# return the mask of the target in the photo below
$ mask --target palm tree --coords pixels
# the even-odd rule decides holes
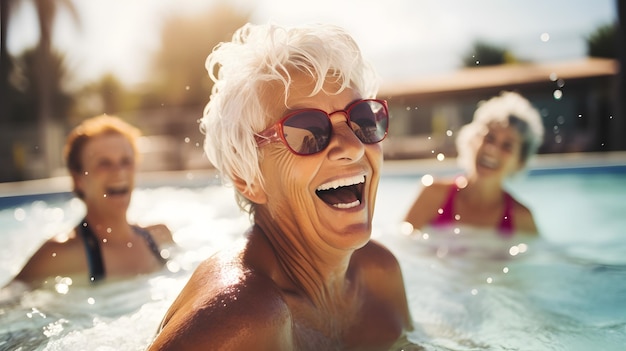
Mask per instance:
[[[471,48],[462,59],[464,67],[472,67],[496,65],[515,62],[517,59],[505,48],[497,45],[491,44],[483,40],[475,40]]]
[[[5,130],[9,129],[11,120],[17,117],[13,110],[15,99],[20,100],[19,92],[12,87],[9,81],[9,77],[15,66],[14,58],[9,55],[6,44],[11,14],[21,8],[20,4],[28,1],[32,2],[36,10],[39,27],[39,42],[35,49],[32,65],[34,66],[31,77],[36,77],[35,96],[38,143],[34,149],[38,150],[40,167],[44,170],[39,176],[46,177],[50,175],[49,163],[59,145],[51,145],[48,137],[49,131],[50,119],[53,114],[54,107],[58,102],[52,97],[57,94],[60,86],[57,80],[61,78],[57,69],[59,55],[52,52],[52,32],[54,21],[59,10],[63,8],[71,15],[75,22],[79,24],[78,12],[71,0],[1,0],[1,32],[2,38],[0,47],[2,56],[0,71],[2,101],[0,101],[0,120],[8,125],[1,127]],[[2,144],[10,148],[12,141],[3,139]],[[11,160],[7,162],[2,162],[5,168],[13,166]]]
[[[78,24],[79,20],[79,16],[73,3],[69,0],[34,0],[38,17],[40,37],[37,49],[37,62],[35,66],[35,72],[39,78],[39,82],[37,86],[38,106],[37,118],[38,122],[38,130],[39,140],[43,149],[42,161],[44,170],[48,172],[45,176],[49,176],[49,170],[50,160],[53,153],[51,149],[56,146],[50,145],[48,134],[49,124],[52,112],[52,98],[54,86],[49,68],[53,63],[52,44],[52,30],[55,18],[61,6],[64,6]]]
[[[9,57],[6,41],[7,43],[7,35],[9,15],[12,9],[15,0],[0,0],[0,28],[1,26],[0,33],[1,38],[0,41],[0,122],[4,123],[4,122],[8,121],[8,100],[10,85],[8,84],[9,78],[9,73],[12,67],[10,55]]]

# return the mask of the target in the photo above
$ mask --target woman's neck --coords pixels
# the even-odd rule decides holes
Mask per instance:
[[[255,213],[255,225],[252,233],[262,236],[276,258],[276,266],[270,270],[279,270],[280,274],[276,275],[279,285],[281,280],[285,285],[289,285],[303,293],[317,306],[330,306],[328,302],[340,300],[347,294],[350,286],[347,274],[351,255],[345,252],[328,247],[320,247],[324,244],[317,245],[316,238],[307,237],[307,235],[318,235],[298,232],[279,226],[273,219],[266,217],[262,210]]]
[[[96,236],[101,239],[106,239],[109,241],[122,240],[126,240],[134,234],[132,228],[126,219],[125,215],[114,216],[101,214],[88,211],[85,217],[86,222],[89,225]]]
[[[465,198],[472,199],[476,199],[481,203],[486,203],[501,202],[504,190],[503,189],[501,180],[497,179],[488,179],[473,177],[469,177],[467,186],[462,189]]]

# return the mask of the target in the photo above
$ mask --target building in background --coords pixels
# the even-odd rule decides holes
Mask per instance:
[[[384,151],[386,159],[427,158],[442,154],[448,157],[456,156],[454,141],[456,131],[463,125],[471,121],[478,102],[499,94],[503,89],[516,91],[528,98],[541,112],[546,132],[540,153],[584,152],[624,150],[626,124],[618,106],[620,102],[618,84],[619,62],[611,59],[586,58],[578,61],[555,63],[524,63],[462,69],[451,74],[408,82],[383,84],[379,96],[388,100],[392,119],[389,136],[385,141]]]

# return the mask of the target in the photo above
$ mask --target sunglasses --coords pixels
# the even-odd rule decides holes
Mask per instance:
[[[356,100],[343,110],[334,111],[330,114],[322,110],[316,109],[303,109],[294,111],[286,115],[274,125],[255,135],[257,146],[261,147],[269,143],[281,141],[296,155],[310,155],[323,151],[329,144],[332,133],[332,123],[329,115],[340,112],[346,115],[348,124],[360,141],[366,144],[374,144],[382,141],[387,135],[389,118],[387,102],[383,100],[372,99]]]

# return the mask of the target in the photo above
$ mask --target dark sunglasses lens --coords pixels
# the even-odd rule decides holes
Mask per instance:
[[[328,145],[331,132],[331,123],[327,116],[322,111],[304,111],[296,114],[286,119],[283,123],[283,133],[289,147],[296,153],[302,155],[308,155],[316,153],[322,150]]]
[[[372,144],[380,142],[385,138],[388,128],[388,113],[386,107],[381,103],[377,101],[363,101],[353,105],[350,109],[350,115],[351,127],[359,139],[366,144]]]

